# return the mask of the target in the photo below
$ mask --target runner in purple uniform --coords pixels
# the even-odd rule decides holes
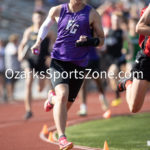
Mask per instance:
[[[44,39],[53,23],[56,22],[58,25],[57,38],[51,54],[52,60],[50,68],[50,72],[52,76],[51,80],[53,87],[55,90],[55,94],[51,91],[48,96],[48,100],[44,104],[46,111],[47,111],[53,108],[53,111],[55,123],[58,132],[59,138],[59,145],[61,150],[67,150],[73,148],[73,143],[67,141],[65,134],[66,123],[67,117],[67,111],[73,103],[79,91],[84,79],[84,70],[88,63],[88,60],[87,56],[91,47],[95,46],[102,46],[104,43],[104,35],[99,14],[92,8],[84,3],[84,0],[70,0],[68,3],[54,7],[52,7],[50,11],[48,16],[42,25],[39,31],[37,40],[31,49],[34,53],[36,50],[40,51],[39,48],[42,41]],[[95,32],[98,37],[92,37],[92,28]],[[55,76],[57,73],[57,78]],[[58,74],[60,75],[58,79]]]

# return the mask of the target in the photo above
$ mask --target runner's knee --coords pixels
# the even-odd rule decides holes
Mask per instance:
[[[61,92],[57,95],[58,101],[59,103],[63,103],[67,104],[68,100],[68,96],[67,92],[64,91],[63,93],[63,91]]]

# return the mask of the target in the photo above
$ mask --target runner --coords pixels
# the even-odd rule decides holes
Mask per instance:
[[[32,96],[32,91],[33,75],[33,71],[38,72],[39,76],[42,72],[42,74],[46,75],[46,70],[47,70],[49,66],[46,65],[47,60],[49,59],[50,53],[50,44],[54,44],[53,43],[53,34],[49,34],[49,36],[45,38],[41,44],[41,51],[40,55],[34,55],[32,54],[30,49],[33,44],[36,40],[39,29],[43,21],[45,14],[41,11],[35,11],[33,14],[32,19],[33,25],[28,28],[25,30],[23,38],[19,46],[18,58],[20,62],[21,61],[23,69],[24,69],[27,75],[29,75],[26,79],[25,90],[26,88],[25,101],[25,108],[26,112],[24,118],[26,120],[32,117],[32,110],[31,106]],[[45,79],[39,78],[39,83],[38,90],[41,92],[43,89],[45,85]],[[51,39],[51,43],[50,42]]]
[[[115,93],[115,98],[112,102],[111,105],[114,106],[118,106],[121,102],[120,94],[119,93],[117,89],[118,75],[119,71],[121,71],[121,67],[126,63],[125,55],[122,53],[123,45],[124,40],[127,40],[130,50],[131,45],[129,41],[129,39],[126,34],[122,29],[121,26],[122,16],[121,12],[116,12],[112,14],[111,18],[112,26],[108,33],[106,37],[106,46],[107,58],[108,62],[106,63],[110,64],[108,71],[108,74],[114,74],[114,78],[109,79],[109,82],[112,89]]]
[[[59,140],[59,145],[61,150],[67,150],[73,148],[73,143],[67,141],[65,134],[66,123],[67,117],[67,108],[69,109],[74,101],[79,91],[83,81],[84,75],[84,67],[86,67],[88,62],[87,56],[90,49],[94,46],[102,46],[104,42],[104,35],[101,23],[99,14],[93,9],[89,6],[84,3],[84,0],[70,0],[68,3],[51,8],[48,16],[43,24],[40,29],[37,40],[35,44],[32,48],[33,53],[38,50],[39,52],[39,47],[42,41],[47,34],[49,29],[54,22],[57,22],[58,28],[57,38],[51,54],[52,60],[50,68],[51,70],[52,77],[51,81],[55,90],[56,95],[52,94],[49,94],[49,97],[45,104],[45,109],[49,108],[53,108],[55,124],[58,132]],[[97,37],[93,38],[91,32],[91,28],[95,30]],[[71,74],[71,79],[70,77],[64,78],[64,71],[66,75],[67,74]],[[61,74],[58,79],[53,75],[57,74]]]
[[[139,50],[140,52],[141,48],[140,48],[138,43],[139,39],[139,36],[136,32],[136,25],[138,21],[136,18],[131,18],[129,21],[129,25],[128,23],[129,29],[129,35],[128,35],[130,39],[133,46],[133,51],[128,48],[128,43],[126,43],[127,51],[128,49],[126,57],[127,61],[126,68],[126,72],[129,72],[129,74],[131,70],[133,65],[136,58],[136,56]]]
[[[148,7],[143,9],[141,13],[141,17],[136,27],[136,31],[140,34],[139,41],[139,46],[140,46],[142,50],[138,52],[135,62],[135,63],[132,69],[132,78],[120,80],[118,85],[118,89],[119,91],[123,91],[126,90],[126,99],[129,106],[130,111],[134,113],[138,112],[141,108],[143,104],[146,93],[150,85],[150,45],[150,21],[150,4]],[[136,71],[137,73],[134,72]]]
[[[1,39],[0,40],[0,65],[1,63],[0,68],[0,103],[5,101],[6,100],[5,97],[5,88],[4,90],[5,86],[5,41]]]

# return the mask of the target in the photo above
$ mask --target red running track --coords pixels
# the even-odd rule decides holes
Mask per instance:
[[[46,114],[43,110],[43,101],[34,101],[33,104],[33,109],[34,117],[28,121],[23,121],[24,110],[24,106],[23,102],[16,102],[13,104],[0,104],[0,149],[3,150],[57,150],[58,148],[57,146],[44,142],[39,138],[39,134],[44,124],[48,124],[48,127],[53,126],[54,124],[52,116],[52,112]],[[100,103],[98,99],[98,94],[96,93],[90,93],[88,96],[88,114],[87,119],[90,118],[94,118],[97,116],[101,117],[103,113],[102,109],[101,111]],[[124,99],[124,94],[122,94],[123,103],[118,106],[119,107],[111,108],[113,116],[114,115],[119,115],[130,114],[126,103]],[[83,119],[76,115],[79,108],[79,99],[77,99],[75,103],[69,112],[68,118],[71,122],[77,119]],[[146,97],[145,102],[140,112],[150,111],[150,99],[147,98],[150,97],[150,93],[148,93]],[[112,93],[107,93],[107,98],[108,98],[110,102],[114,97]]]

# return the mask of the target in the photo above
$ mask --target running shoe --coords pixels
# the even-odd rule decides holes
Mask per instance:
[[[60,150],[69,150],[73,148],[73,143],[72,142],[68,142],[66,137],[63,137],[59,139],[59,144]]]
[[[116,98],[118,99],[113,100],[111,104],[111,106],[115,107],[121,104],[122,101],[121,98]]]
[[[111,116],[111,110],[107,110],[103,115],[104,120],[105,119],[109,119]]]
[[[26,120],[30,119],[33,115],[31,111],[30,111],[26,112],[26,113],[24,117],[24,120]]]
[[[48,93],[48,98],[45,102],[44,105],[44,109],[47,113],[49,111],[53,108],[53,104],[51,104],[52,96],[56,95],[54,94],[56,93],[52,90],[51,89]]]
[[[85,109],[80,109],[78,113],[79,116],[87,116],[87,110]]]
[[[78,115],[81,116],[86,116],[87,114],[87,108],[86,104],[81,104],[80,106],[80,110],[78,111]]]
[[[126,90],[126,84],[127,82],[130,83],[132,82],[132,79],[129,79],[125,78],[120,80],[119,79],[117,88],[119,92],[122,92]]]

